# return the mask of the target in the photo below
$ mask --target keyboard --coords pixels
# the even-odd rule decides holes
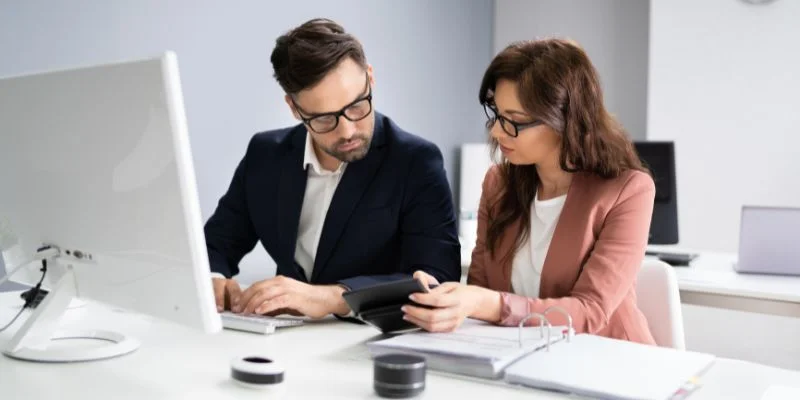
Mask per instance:
[[[261,334],[270,334],[274,332],[276,328],[281,328],[285,327],[298,326],[304,323],[304,319],[293,317],[273,317],[254,314],[238,314],[227,311],[220,313],[223,327],[227,329],[242,331]]]

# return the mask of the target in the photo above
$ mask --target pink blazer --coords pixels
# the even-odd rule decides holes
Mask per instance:
[[[574,175],[547,254],[541,276],[539,298],[528,298],[512,293],[511,274],[513,255],[503,258],[512,249],[521,230],[520,220],[513,224],[501,236],[495,257],[490,256],[486,243],[488,221],[493,217],[488,209],[501,190],[499,170],[496,165],[487,174],[484,180],[478,219],[478,233],[468,277],[468,283],[500,291],[502,304],[500,325],[517,325],[529,312],[542,312],[550,306],[558,305],[570,313],[576,333],[588,333],[649,344],[655,343],[645,318],[636,305],[636,277],[644,257],[654,200],[655,188],[651,176],[639,171],[627,171],[617,178],[607,180],[585,173],[578,173]],[[556,312],[548,313],[548,319],[555,325],[566,325],[566,319]],[[538,320],[532,318],[529,323],[538,325]]]

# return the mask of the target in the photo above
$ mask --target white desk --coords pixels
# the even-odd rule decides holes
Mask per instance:
[[[687,267],[674,267],[681,292],[681,302],[688,304],[800,318],[800,277],[794,276],[743,274],[738,273],[732,268],[738,257],[734,254],[707,252],[696,252],[700,255]],[[650,246],[653,250],[675,251],[668,247]]]
[[[680,290],[682,303],[703,306],[800,318],[800,277],[764,275],[740,274],[733,270],[733,265],[737,258],[735,254],[704,252],[696,252],[699,256],[688,267],[675,267]],[[466,275],[471,259],[472,245],[462,244],[462,274]],[[660,251],[683,251],[671,246],[649,246],[650,249]]]
[[[4,399],[178,399],[254,399],[275,398],[258,391],[237,386],[229,378],[229,360],[236,355],[263,355],[282,362],[287,369],[285,399],[363,399],[376,398],[372,388],[372,368],[364,343],[378,336],[374,328],[330,320],[282,330],[273,335],[265,336],[229,331],[207,336],[157,320],[90,304],[83,308],[69,311],[64,320],[65,327],[84,321],[83,328],[112,328],[135,336],[142,341],[142,348],[127,356],[99,362],[72,364],[37,364],[0,357],[0,396]],[[800,387],[800,372],[720,358],[703,378],[704,384],[690,399],[758,399],[770,385]],[[429,372],[423,398],[433,399],[446,398],[561,399],[569,397],[556,393],[484,383]],[[13,312],[12,303],[18,304],[18,293],[0,293],[0,321],[5,321]],[[0,343],[5,344],[13,332],[0,333]],[[20,325],[19,320],[12,330]]]

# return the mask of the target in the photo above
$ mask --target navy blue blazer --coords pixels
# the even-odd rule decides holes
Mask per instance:
[[[309,280],[294,258],[298,227],[307,176],[303,163],[306,130],[303,125],[255,134],[250,142],[245,156],[238,166],[228,190],[220,200],[217,208],[204,227],[211,270],[229,277],[238,273],[238,263],[259,241],[276,263],[278,274],[314,284],[342,284],[354,290],[384,281],[409,277],[415,270],[424,270],[441,281],[458,281],[460,277],[460,252],[452,194],[445,173],[441,152],[434,144],[402,130],[386,116],[376,113],[373,139],[367,157],[348,165],[334,194],[322,229],[312,275]]]

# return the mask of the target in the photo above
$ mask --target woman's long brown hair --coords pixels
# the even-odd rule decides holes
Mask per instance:
[[[517,83],[519,100],[526,111],[561,135],[560,166],[564,171],[591,173],[607,179],[617,177],[624,171],[633,169],[645,171],[631,141],[622,127],[604,106],[602,90],[597,72],[585,52],[574,42],[561,39],[516,42],[508,46],[494,58],[484,75],[480,88],[479,101],[484,105],[493,103],[493,93],[498,81],[504,79]],[[523,230],[516,243],[517,248],[530,234],[530,204],[534,200],[539,181],[535,165],[513,165],[505,161],[500,164],[501,188],[498,198],[490,199],[490,220],[487,235],[487,242],[490,253],[494,257],[502,232],[518,219],[522,219]],[[498,142],[491,138],[492,155],[497,150]]]

